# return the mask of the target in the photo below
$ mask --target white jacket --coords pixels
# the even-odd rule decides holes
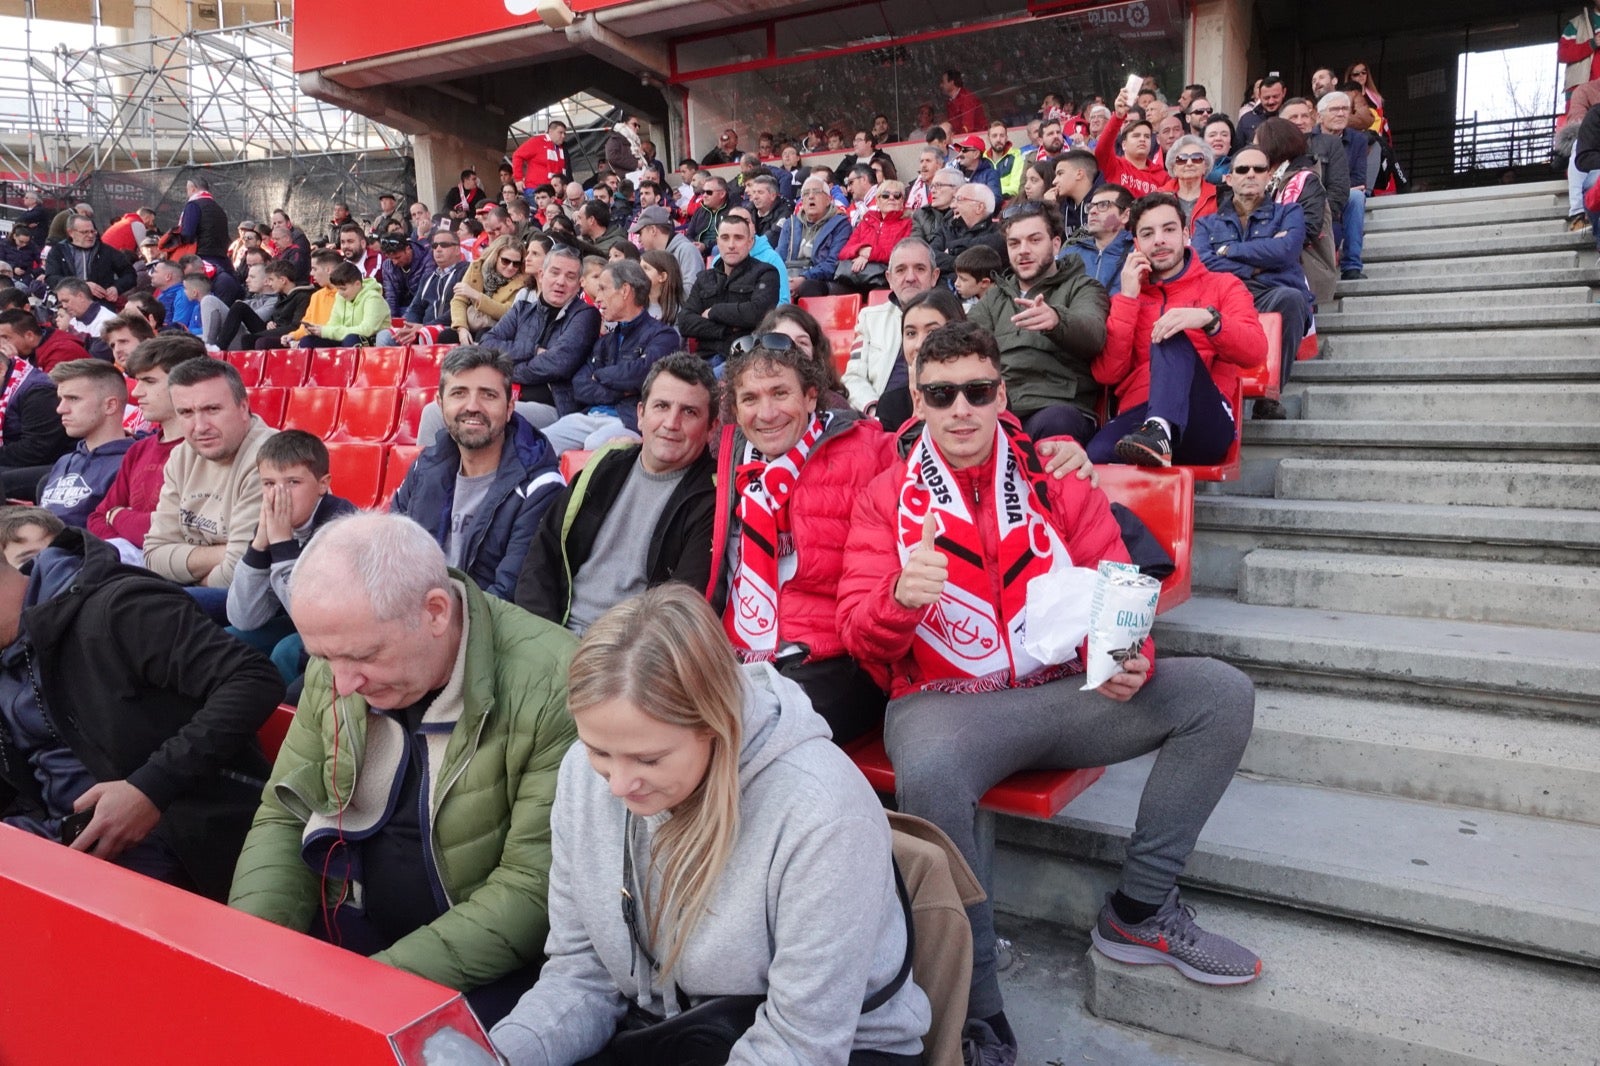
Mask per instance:
[[[852,406],[865,411],[868,404],[876,402],[886,386],[895,362],[900,356],[902,341],[902,313],[898,304],[893,299],[885,303],[865,308],[858,315],[848,363],[842,378]]]

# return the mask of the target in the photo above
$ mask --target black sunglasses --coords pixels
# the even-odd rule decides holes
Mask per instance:
[[[449,248],[459,247],[458,242],[433,242],[430,247],[434,249]]]
[[[1263,174],[1268,173],[1271,168],[1269,166],[1235,165],[1232,169],[1232,173],[1239,175],[1254,174]]]
[[[507,265],[516,267],[520,267],[523,263],[523,259],[510,258],[501,255],[498,260],[500,265]]]
[[[1192,163],[1205,163],[1205,156],[1198,154],[1183,154],[1174,157],[1174,161],[1179,164]]]
[[[1195,115],[1208,115],[1214,113],[1213,108],[1191,108],[1188,114]]]
[[[945,409],[952,406],[958,393],[965,397],[969,405],[976,407],[984,407],[994,403],[1002,382],[997,379],[981,379],[966,382],[960,385],[944,383],[920,384],[917,387],[925,402],[933,409]]]

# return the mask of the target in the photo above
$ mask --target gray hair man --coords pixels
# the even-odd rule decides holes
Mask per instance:
[[[927,243],[914,236],[899,241],[890,253],[887,271],[891,294],[889,301],[863,309],[858,316],[848,363],[842,377],[852,405],[868,414],[873,414],[879,397],[894,384],[896,375],[904,373],[904,361],[899,358],[901,347],[902,307],[913,297],[934,287],[941,279],[933,251]]]

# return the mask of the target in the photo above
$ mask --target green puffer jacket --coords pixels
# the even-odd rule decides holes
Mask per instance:
[[[466,601],[467,645],[460,681],[461,713],[444,741],[431,802],[431,851],[450,909],[373,957],[380,961],[465,992],[531,963],[540,955],[548,933],[547,896],[551,854],[549,821],[560,763],[577,736],[566,706],[566,674],[575,639],[565,630],[484,593],[465,574],[450,571]],[[296,930],[310,930],[319,908],[319,878],[301,852],[308,821],[326,826],[336,813],[331,792],[347,798],[341,831],[353,834],[364,817],[363,797],[387,793],[394,770],[363,785],[355,772],[399,727],[372,713],[358,695],[338,700],[338,783],[331,781],[335,727],[330,669],[316,658],[308,670],[298,712],[286,736],[236,869],[229,903],[236,908]],[[329,903],[340,897],[344,882],[330,876],[325,891]]]
[[[1100,389],[1089,368],[1104,346],[1110,299],[1102,286],[1086,274],[1081,260],[1073,256],[1057,263],[1054,271],[1023,294],[1010,274],[1000,278],[968,313],[968,320],[984,327],[997,337],[1010,409],[1023,419],[1046,407],[1064,403],[1095,415]],[[1012,318],[1020,309],[1015,301],[1019,296],[1034,297],[1043,295],[1061,320],[1051,332],[1026,331],[1012,324]]]

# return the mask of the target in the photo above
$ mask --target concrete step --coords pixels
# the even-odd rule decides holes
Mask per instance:
[[[1600,381],[1600,346],[1594,355],[1548,357],[1538,352],[1522,355],[1463,358],[1442,357],[1432,349],[1426,358],[1415,358],[1408,344],[1392,346],[1394,358],[1353,359],[1328,357],[1296,364],[1290,386],[1320,383],[1459,382],[1554,381],[1567,382]]]
[[[1280,421],[1246,421],[1243,441],[1248,445],[1279,445],[1301,449],[1343,452],[1341,458],[1411,458],[1424,460],[1465,459],[1571,462],[1581,457],[1573,453],[1600,452],[1600,426],[1592,422],[1572,423],[1495,424],[1476,421],[1416,422],[1323,420],[1288,420]]]
[[[1453,804],[1536,817],[1600,824],[1600,727],[1593,723],[1509,716],[1421,704],[1353,698],[1275,688],[1258,688],[1254,729],[1240,769],[1248,773],[1305,784]]]
[[[1406,313],[1426,313],[1437,310],[1506,308],[1522,307],[1534,299],[1542,306],[1581,306],[1595,303],[1595,290],[1587,285],[1565,285],[1541,288],[1533,292],[1516,289],[1499,290],[1488,288],[1466,291],[1423,293],[1388,293],[1369,295],[1341,295],[1334,310],[1344,313],[1376,313],[1388,311]]]
[[[1375,238],[1364,247],[1363,262],[1375,263],[1424,258],[1455,258],[1579,250],[1595,251],[1594,236],[1587,231],[1571,232],[1558,222],[1551,222],[1545,231],[1534,234],[1487,235],[1444,239],[1433,234],[1414,239],[1397,235],[1382,235],[1383,239]]]
[[[1344,332],[1374,332],[1393,333],[1460,329],[1468,326],[1493,329],[1515,327],[1551,328],[1600,325],[1600,304],[1565,306],[1531,302],[1520,306],[1481,309],[1465,308],[1450,308],[1404,312],[1393,310],[1369,313],[1338,312],[1318,314],[1317,322],[1319,333],[1328,336]]]
[[[1248,986],[1220,989],[1199,985],[1166,966],[1127,966],[1091,952],[1087,1007],[1100,1017],[1280,1063],[1313,1066],[1594,1066],[1600,1039],[1600,1012],[1593,1011],[1593,977],[1582,970],[1286,910],[1192,893],[1202,927],[1220,930],[1257,950],[1265,958],[1262,977]]]
[[[1461,360],[1484,358],[1521,358],[1534,355],[1543,358],[1589,357],[1600,351],[1600,328],[1538,329],[1484,329],[1465,331],[1455,327],[1423,332],[1407,332],[1402,339],[1379,333],[1350,333],[1325,335],[1325,327],[1318,325],[1324,354],[1322,359],[1298,365],[1296,371],[1325,362],[1371,359],[1428,359]]]
[[[1262,548],[1244,556],[1237,596],[1244,603],[1576,630],[1600,632],[1600,567],[1434,558],[1358,553]]]
[[[1426,251],[1422,257],[1411,259],[1390,259],[1366,263],[1364,271],[1368,276],[1368,281],[1340,282],[1340,286],[1375,284],[1379,282],[1421,278],[1434,279],[1447,275],[1464,279],[1482,278],[1512,272],[1593,269],[1595,264],[1594,247],[1592,243],[1584,248],[1561,249],[1550,251],[1524,251],[1513,248],[1473,259],[1449,258],[1432,258]]]
[[[1425,256],[1435,254],[1431,247],[1436,243],[1441,243],[1498,239],[1530,239],[1569,234],[1565,217],[1553,217],[1547,212],[1542,217],[1523,221],[1483,221],[1465,229],[1444,229],[1428,226],[1405,229],[1383,229],[1367,235],[1364,249],[1371,251],[1401,247],[1412,247]]]
[[[1516,423],[1579,423],[1600,413],[1600,384],[1435,384],[1422,388],[1406,385],[1369,385],[1313,384],[1301,388],[1301,417],[1308,420],[1389,420],[1397,423],[1405,421],[1480,420],[1485,423],[1506,419]]]
[[[1367,199],[1368,216],[1384,215],[1445,205],[1469,213],[1480,210],[1491,210],[1497,205],[1528,200],[1548,201],[1564,210],[1568,188],[1564,179],[1552,179],[1548,181],[1440,190],[1393,196],[1378,196]]]
[[[1505,292],[1512,290],[1544,290],[1571,285],[1600,286],[1600,269],[1590,265],[1555,268],[1510,269],[1489,273],[1471,273],[1449,269],[1452,261],[1444,261],[1440,272],[1414,272],[1380,277],[1369,275],[1368,280],[1340,281],[1336,291],[1340,298],[1407,293],[1430,293],[1472,291]]]
[[[1218,596],[1198,595],[1157,619],[1157,654],[1217,656],[1239,665],[1260,682],[1311,691],[1333,691],[1385,698],[1444,702],[1459,706],[1523,709],[1566,717],[1600,719],[1600,635],[1573,631],[1245,604]]]
[[[1508,463],[1416,462],[1310,459],[1286,459],[1277,464],[1275,493],[1281,500],[1396,501],[1422,505],[1576,509],[1589,512],[1600,499],[1600,465]]]
[[[1513,198],[1505,201],[1486,202],[1469,209],[1457,207],[1441,207],[1369,212],[1366,224],[1366,233],[1425,230],[1448,232],[1454,229],[1477,227],[1487,224],[1544,221],[1560,216],[1564,218],[1565,202],[1551,196]]]
[[[1586,967],[1600,967],[1600,896],[1593,891],[1593,863],[1600,850],[1600,826],[1236,776],[1206,823],[1182,874],[1187,885]],[[1109,767],[1099,781],[1051,820],[1008,819],[997,825],[996,840],[1005,850],[1026,849],[1034,856],[1031,882],[1060,883],[1089,865],[1121,868],[1155,754]],[[996,886],[1018,879],[997,871]],[[1589,971],[1599,990],[1600,973]]]

